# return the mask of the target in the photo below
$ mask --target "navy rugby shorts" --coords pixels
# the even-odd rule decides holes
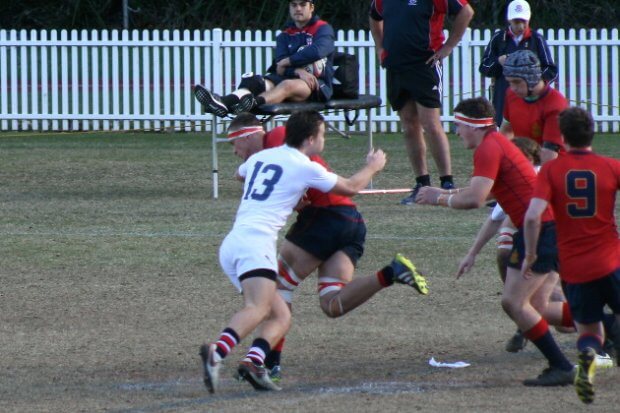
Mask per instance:
[[[571,313],[574,320],[582,324],[590,324],[602,321],[604,305],[608,305],[614,314],[620,314],[620,269],[616,269],[614,272],[603,277],[586,283],[566,283],[564,286],[564,291],[570,306]]]
[[[324,261],[338,251],[343,251],[351,260],[354,266],[363,254],[366,234],[366,225],[359,211],[354,207],[347,206],[319,207],[307,206],[298,213],[296,221],[290,228],[286,235],[286,239],[319,259]]]
[[[550,221],[542,224],[537,247],[537,259],[534,263],[531,268],[534,273],[545,274],[551,271],[558,271],[559,266],[558,261],[555,222]],[[519,228],[513,235],[513,247],[508,264],[509,267],[520,270],[525,254],[525,249],[523,233],[523,228]]]

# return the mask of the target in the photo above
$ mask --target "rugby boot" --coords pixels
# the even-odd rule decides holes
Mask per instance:
[[[279,391],[283,389],[272,381],[269,376],[269,372],[265,366],[263,365],[258,366],[248,359],[244,359],[239,364],[237,371],[237,376],[239,379],[243,379],[247,381],[253,386],[255,390],[262,391]]]
[[[508,352],[515,353],[520,351],[525,348],[528,341],[523,334],[518,328],[515,333],[506,343],[505,350]]]
[[[400,253],[398,253],[392,261],[390,265],[393,271],[394,277],[394,282],[408,285],[416,289],[421,294],[425,295],[429,293],[426,280],[417,270],[414,264]]]
[[[594,390],[593,383],[596,367],[596,353],[593,349],[589,347],[579,353],[577,371],[574,381],[575,390],[580,400],[584,403],[589,404],[593,402],[595,393]]]
[[[201,345],[200,354],[204,370],[204,383],[210,393],[214,393],[218,386],[219,380],[219,372],[221,365],[221,360],[216,351],[217,347],[215,343]]]
[[[540,375],[533,379],[527,379],[523,381],[523,384],[527,386],[540,386],[544,387],[555,386],[563,386],[571,384],[574,382],[575,378],[576,369],[564,370],[554,367],[546,367]]]

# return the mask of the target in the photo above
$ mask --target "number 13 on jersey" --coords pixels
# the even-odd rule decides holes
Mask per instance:
[[[263,201],[267,199],[273,191],[275,186],[281,178],[283,171],[281,166],[274,164],[265,164],[259,161],[255,164],[246,192],[245,191],[244,199],[250,198],[259,201]]]

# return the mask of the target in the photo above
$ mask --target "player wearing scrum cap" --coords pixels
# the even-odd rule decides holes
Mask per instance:
[[[568,106],[568,102],[562,94],[544,81],[542,75],[540,61],[534,53],[528,50],[520,50],[509,55],[504,64],[503,73],[509,85],[504,104],[503,122],[500,131],[510,139],[514,136],[527,137],[533,139],[541,145],[541,160],[542,164],[549,160],[557,157],[559,152],[563,150],[563,142],[559,128],[558,115]]]
[[[366,228],[364,220],[351,197],[323,192],[310,188],[298,208],[298,214],[280,247],[278,259],[279,270],[278,279],[278,291],[290,307],[296,287],[314,272],[318,272],[317,288],[321,310],[330,318],[340,317],[367,301],[377,292],[395,283],[411,285],[421,294],[428,294],[425,278],[420,275],[413,264],[401,254],[397,254],[393,261],[373,275],[354,277],[355,268],[364,251]],[[285,127],[279,126],[266,133],[259,120],[251,113],[242,113],[233,120],[228,129],[228,136],[234,146],[234,153],[244,160],[261,150],[284,145]],[[284,342],[283,338],[266,357],[265,363],[272,381],[281,379],[280,358]],[[318,155],[314,155],[309,158],[329,169],[326,162]]]
[[[550,332],[547,324],[562,325],[563,317],[570,317],[570,313],[564,313],[562,303],[550,302],[549,297],[558,279],[557,266],[557,253],[553,215],[548,208],[541,214],[542,227],[538,242],[537,259],[532,266],[534,277],[526,279],[520,275],[521,264],[524,259],[523,222],[527,207],[532,196],[536,173],[527,157],[510,141],[496,130],[493,105],[483,97],[463,100],[455,108],[456,131],[468,149],[474,150],[472,178],[467,188],[447,190],[431,187],[421,188],[415,202],[421,204],[436,205],[457,209],[472,209],[484,206],[490,195],[498,201],[517,228],[501,302],[504,310],[550,363],[537,378],[524,380],[524,384],[530,386],[554,386],[571,384],[575,374],[572,364],[561,351]]]
[[[514,0],[509,3],[506,16],[508,24],[505,29],[496,31],[485,49],[483,57],[478,69],[481,74],[492,79],[492,100],[495,110],[495,119],[498,126],[502,124],[503,107],[508,84],[504,76],[503,67],[508,56],[518,50],[530,50],[534,52],[541,62],[542,79],[549,84],[557,77],[558,69],[554,62],[548,45],[543,35],[530,28],[531,12],[529,3],[524,0]]]
[[[283,30],[276,38],[276,50],[274,62],[264,76],[251,73],[244,75],[237,89],[230,94],[221,97],[200,85],[195,85],[194,92],[196,99],[204,106],[207,111],[221,117],[248,111],[265,103],[270,104],[279,103],[284,101],[301,102],[309,100],[318,101],[325,101],[330,99],[333,93],[333,54],[335,50],[335,36],[333,27],[314,13],[315,8],[313,0],[290,0],[289,5],[290,19]],[[305,68],[309,65],[321,70],[311,73]]]

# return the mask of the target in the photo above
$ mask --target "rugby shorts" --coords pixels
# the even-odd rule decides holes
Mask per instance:
[[[582,324],[590,324],[602,321],[604,308],[607,304],[614,314],[620,314],[620,267],[612,273],[595,280],[583,283],[566,283],[564,286],[564,291],[569,304],[571,313],[574,320]]]
[[[220,264],[224,272],[228,277],[233,285],[240,291],[242,290],[239,278],[249,272],[262,269],[273,271],[274,277],[278,270],[276,245],[277,239],[270,234],[266,234],[249,229],[239,228],[234,228],[225,238],[220,247],[219,256]]]
[[[338,251],[343,251],[351,260],[354,266],[363,254],[366,234],[366,225],[359,211],[354,207],[349,206],[315,207],[309,206],[304,208],[298,213],[296,221],[290,228],[286,235],[286,239],[317,258],[324,261]]]
[[[414,65],[408,66],[406,70],[399,69],[397,70],[387,68],[387,97],[393,109],[397,111],[403,108],[409,99],[414,101],[427,108],[440,108],[442,96],[442,67],[440,63],[429,65],[425,63],[420,63]]]
[[[555,221],[550,221],[542,224],[537,247],[537,259],[534,263],[531,268],[534,273],[545,274],[551,271],[558,271],[558,260]],[[519,228],[513,235],[513,246],[508,265],[508,267],[514,268],[520,271],[525,254],[525,249],[523,233],[523,228]]]

